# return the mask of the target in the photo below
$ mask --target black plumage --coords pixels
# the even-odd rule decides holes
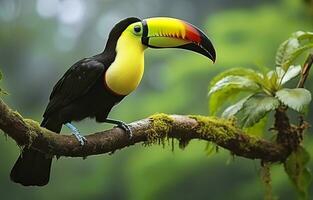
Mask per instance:
[[[124,96],[115,94],[106,87],[104,79],[104,74],[114,60],[116,55],[115,47],[118,39],[123,31],[132,23],[140,21],[138,18],[128,18],[116,24],[110,33],[108,41],[104,50],[101,54],[88,58],[83,59],[74,64],[63,76],[56,84],[50,96],[50,100],[46,109],[41,126],[57,133],[60,132],[63,124],[73,121],[79,121],[88,117],[95,118],[97,122],[104,122],[113,106],[122,100]],[[47,184],[49,180],[52,158],[42,153],[32,149],[24,149],[21,155],[16,162],[10,174],[12,180],[26,186],[31,185],[36,185],[41,186]]]

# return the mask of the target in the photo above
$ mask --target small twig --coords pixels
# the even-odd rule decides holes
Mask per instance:
[[[309,55],[306,60],[302,69],[301,76],[301,77],[298,83],[297,88],[303,88],[309,74],[310,69],[313,64],[313,54],[309,54]]]

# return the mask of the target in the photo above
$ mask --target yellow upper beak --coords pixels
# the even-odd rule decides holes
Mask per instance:
[[[182,20],[173,18],[163,17],[156,17],[154,18],[149,18],[141,21],[143,25],[142,42],[143,44],[149,47],[156,48],[181,48],[191,50],[199,53],[209,58],[214,62],[216,58],[216,53],[214,48],[211,42],[205,34],[201,30],[194,26]]]

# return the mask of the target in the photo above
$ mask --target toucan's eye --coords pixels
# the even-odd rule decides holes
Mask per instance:
[[[141,32],[141,28],[140,25],[136,25],[135,27],[134,25],[134,31],[137,35],[138,34]]]

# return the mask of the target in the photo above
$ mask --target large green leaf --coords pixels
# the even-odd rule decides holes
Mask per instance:
[[[213,115],[217,115],[218,111],[221,109],[224,104],[225,103],[235,99],[239,93],[244,92],[250,93],[254,93],[259,90],[259,85],[249,79],[245,77],[237,76],[229,76],[225,77],[219,81],[213,86],[212,87],[209,92],[210,99],[209,100],[209,106],[210,114]]]
[[[298,48],[290,54],[286,61],[284,62],[283,67],[286,69],[288,69],[291,64],[293,64],[296,59],[302,54],[307,51],[311,49],[313,49],[313,41],[312,43],[304,45]]]
[[[252,95],[250,95],[240,100],[236,103],[226,108],[222,114],[221,117],[225,118],[229,118],[235,115],[238,111],[242,109],[243,105]]]
[[[311,92],[303,88],[296,88],[292,89],[284,88],[276,92],[276,96],[282,103],[291,108],[299,112],[304,110],[302,109],[311,102]]]
[[[236,115],[237,118],[240,119],[239,122],[241,127],[250,127],[252,126],[261,120],[266,114],[272,110],[276,109],[279,105],[279,102],[277,98],[267,95],[263,93],[258,93],[253,95],[243,104],[242,108]]]
[[[217,115],[221,109],[222,109],[225,104],[235,101],[240,93],[246,93],[250,94],[255,92],[253,91],[252,91],[248,88],[242,89],[244,88],[237,88],[234,86],[229,86],[210,95],[209,100],[209,114],[212,115]]]
[[[259,85],[257,83],[250,79],[242,76],[237,76],[229,75],[231,76],[227,76],[220,80],[214,85],[213,85],[209,91],[209,95],[214,93],[225,88],[229,87],[236,88],[240,89],[241,88],[244,90],[248,89],[251,90],[257,90],[259,89]]]
[[[253,81],[259,84],[260,83],[262,83],[263,75],[251,69],[243,68],[233,68],[228,70],[227,70],[221,73],[216,76],[211,80],[210,84],[211,88],[213,86],[222,79],[228,76],[240,76],[248,78]]]
[[[290,38],[282,43],[278,49],[276,56],[276,65],[277,67],[281,67],[285,70],[289,70],[288,69],[293,62],[303,53],[310,49],[313,49],[313,33],[311,32],[305,32],[299,31],[295,33],[290,37]]]
[[[236,99],[237,95],[242,92],[252,93],[256,92],[256,87],[262,83],[262,75],[253,70],[244,68],[232,68],[221,73],[214,78],[210,83],[210,92],[209,107],[210,115],[217,115],[217,114],[224,104],[233,100]],[[233,82],[234,84],[227,83],[223,82],[226,80],[230,80],[229,76],[234,77],[240,77]],[[244,84],[248,81],[248,85]]]
[[[310,161],[310,156],[309,154],[303,147],[299,146],[297,150],[291,153],[284,164],[285,170],[293,184],[297,190],[299,194],[300,199],[306,200],[309,199],[308,193],[310,184],[311,182],[311,173],[308,167],[309,159]]]
[[[244,103],[253,95],[250,95],[240,100],[236,103],[232,105],[225,109],[221,116],[224,118],[229,118],[236,115],[242,108]],[[249,134],[252,134],[258,136],[262,136],[268,120],[268,118],[269,117],[265,116],[257,123],[256,123],[252,126],[244,129],[245,132]]]
[[[301,65],[295,65],[297,66],[291,65],[293,66],[290,66],[286,72],[279,78],[280,82],[281,86],[282,85],[291,80],[300,74],[302,68]],[[281,70],[283,70],[282,68]]]
[[[276,54],[276,66],[279,67],[283,67],[284,64],[289,57],[292,52],[296,50],[299,46],[298,40],[295,38],[289,38],[289,39],[283,42],[279,47]]]

